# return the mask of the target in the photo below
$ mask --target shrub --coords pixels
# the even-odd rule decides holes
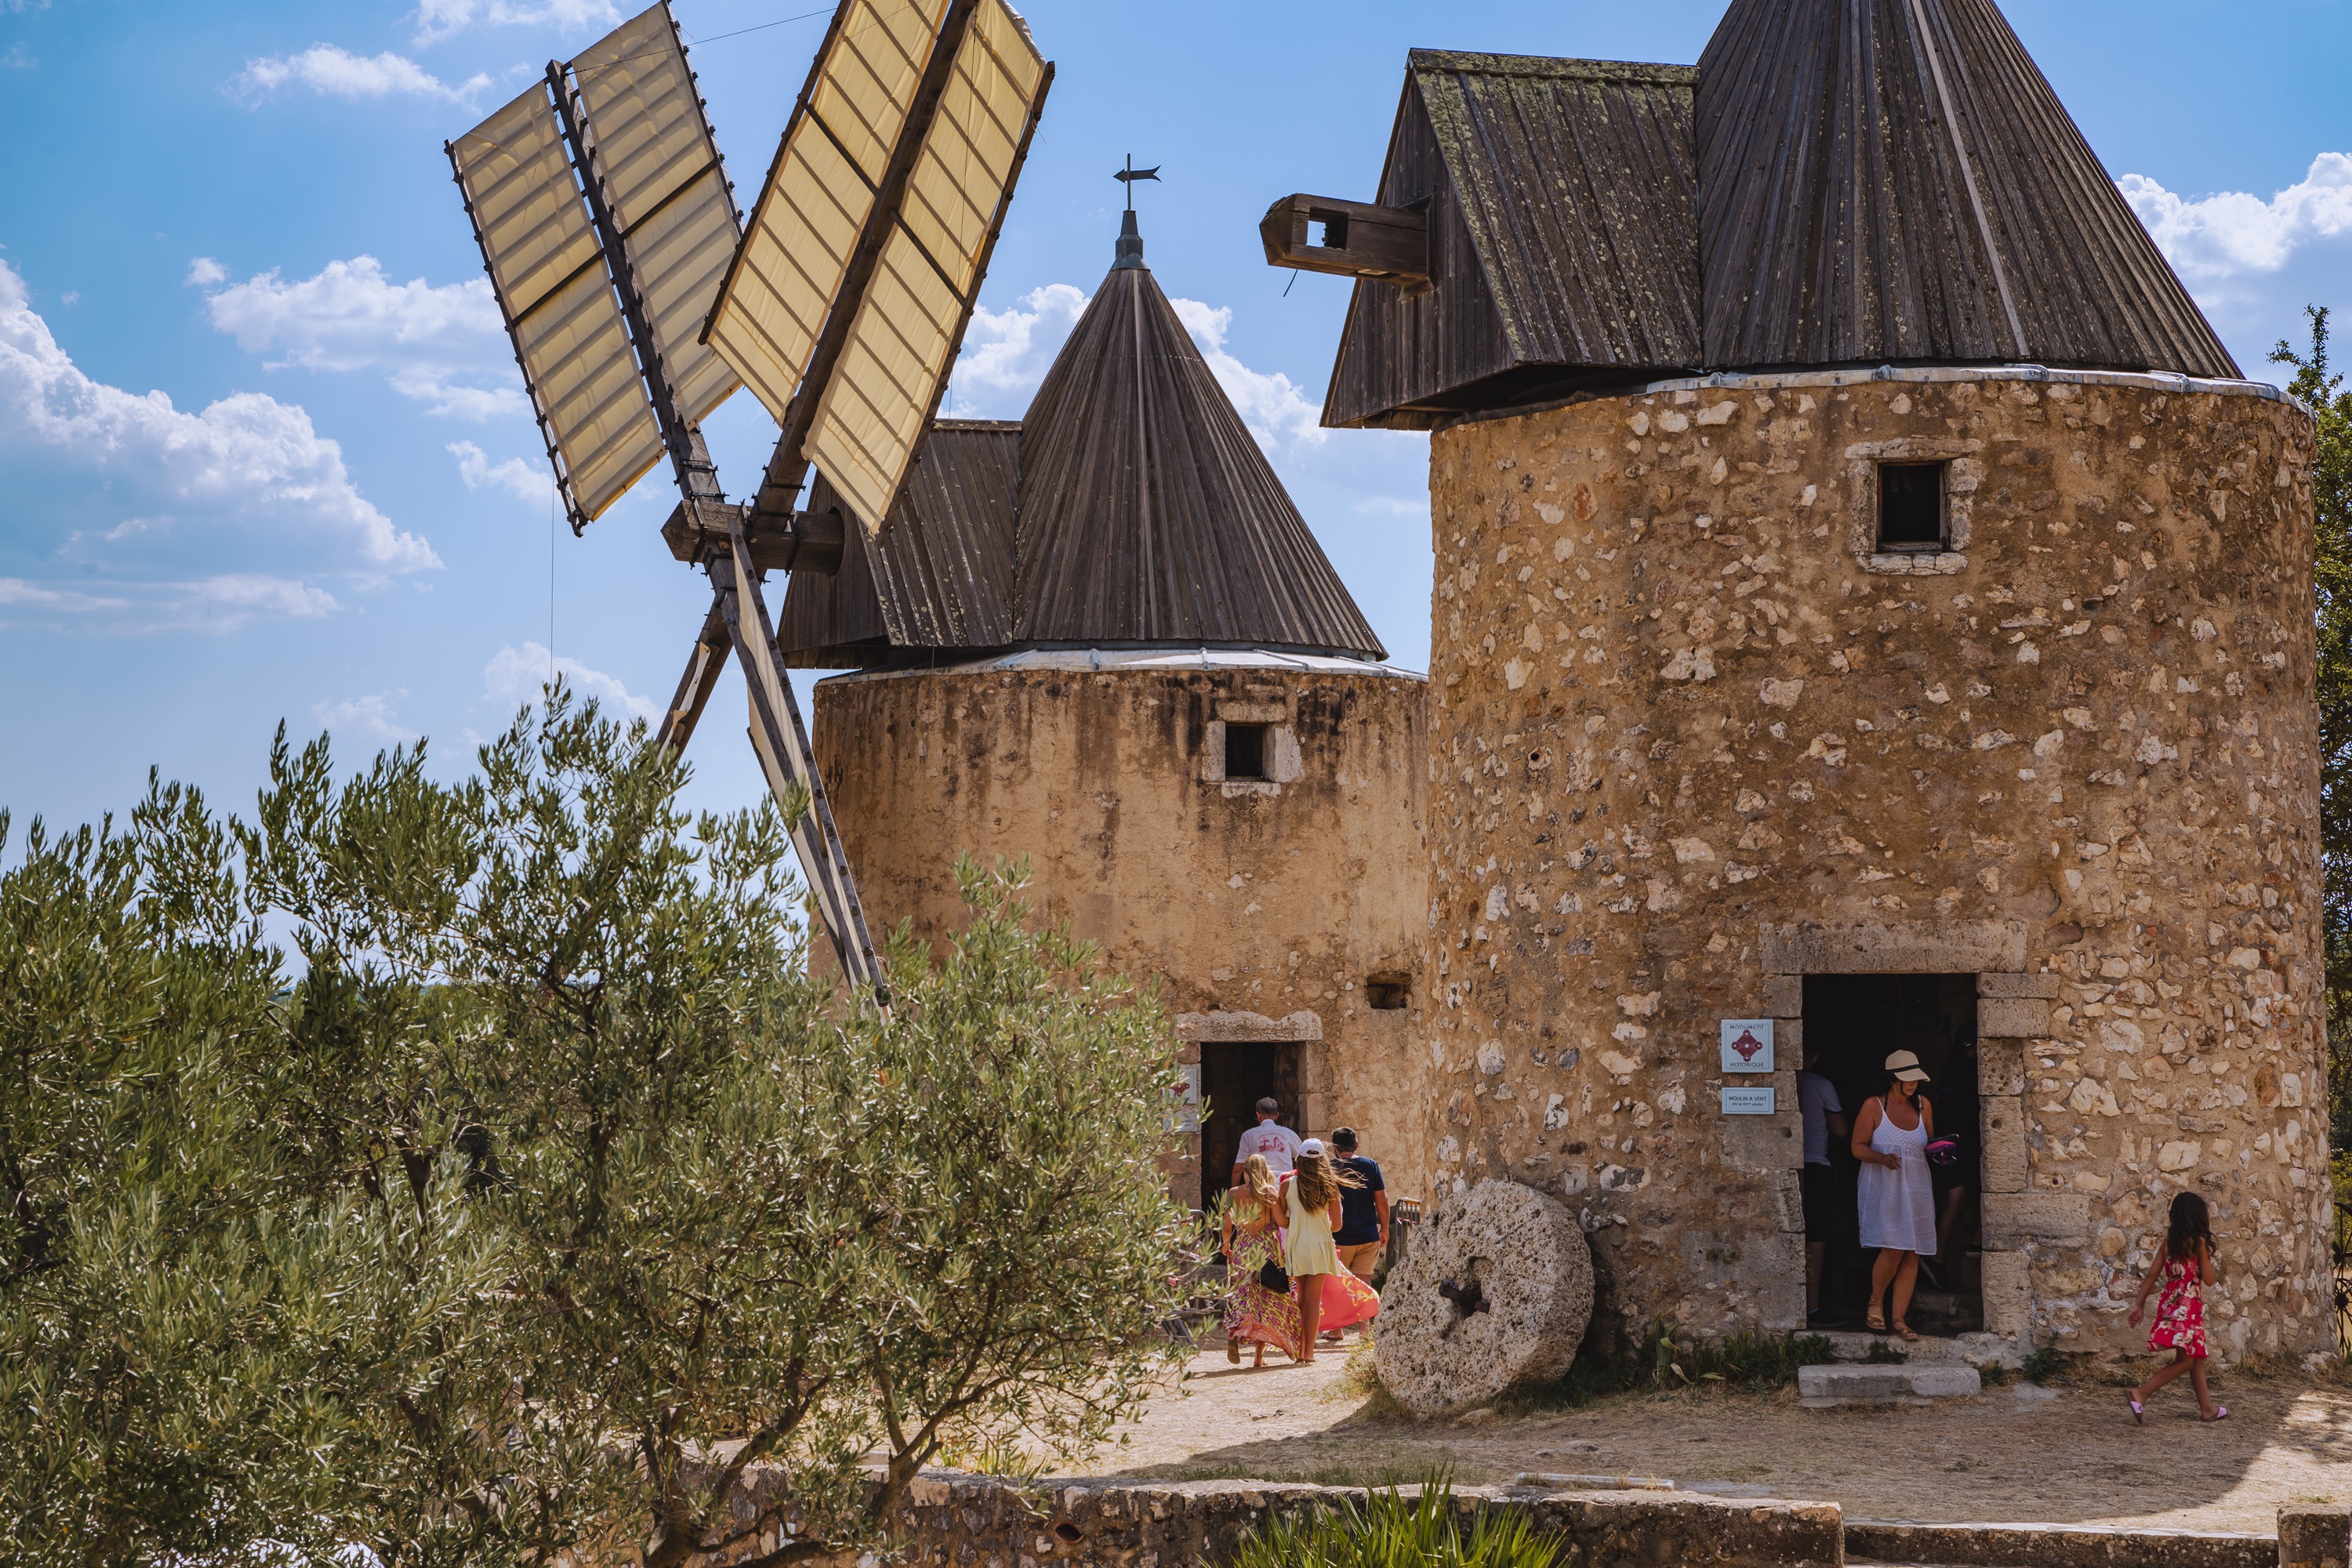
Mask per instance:
[[[2038,1346],[2025,1357],[2022,1367],[2023,1375],[2037,1384],[2044,1384],[2063,1373],[2068,1368],[2068,1359],[2052,1339]]]
[[[1570,1560],[1570,1545],[1558,1534],[1538,1531],[1526,1516],[1482,1510],[1465,1521],[1454,1505],[1450,1481],[1439,1478],[1423,1484],[1413,1497],[1392,1486],[1328,1510],[1317,1510],[1294,1518],[1274,1517],[1263,1531],[1244,1541],[1233,1561],[1234,1568],[1552,1568]]]

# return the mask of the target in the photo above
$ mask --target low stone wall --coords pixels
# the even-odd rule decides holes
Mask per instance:
[[[1242,1542],[1276,1515],[1294,1516],[1365,1497],[1361,1489],[1241,1481],[1157,1484],[1095,1480],[1044,1483],[1029,1489],[980,1478],[928,1474],[916,1483],[898,1521],[907,1563],[957,1568],[1036,1568],[1043,1564],[1102,1564],[1130,1568],[1181,1568],[1228,1562]],[[1538,1528],[1561,1533],[1572,1545],[1564,1568],[1837,1568],[1843,1562],[1841,1511],[1835,1504],[1718,1500],[1675,1493],[1511,1494],[1491,1489],[1461,1489],[1454,1496],[1465,1517],[1491,1508],[1526,1512]],[[697,1568],[721,1568],[755,1559],[779,1543],[772,1537],[747,1542],[735,1552],[698,1561]]]
[[[1844,1549],[1849,1557],[1866,1563],[1938,1564],[1942,1568],[2269,1568],[2281,1561],[2276,1539],[2258,1534],[2039,1524],[1954,1524],[1912,1521],[1853,1520],[1844,1525]]]

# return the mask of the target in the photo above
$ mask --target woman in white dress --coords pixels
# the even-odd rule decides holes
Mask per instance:
[[[1892,1286],[1892,1331],[1908,1342],[1919,1337],[1905,1321],[1916,1285],[1920,1257],[1937,1251],[1934,1192],[1926,1151],[1934,1135],[1931,1106],[1921,1097],[1918,1087],[1929,1079],[1913,1052],[1900,1050],[1885,1058],[1886,1088],[1862,1106],[1852,1134],[1852,1151],[1859,1163],[1859,1213],[1861,1246],[1877,1248],[1865,1321],[1871,1332],[1888,1333],[1889,1317],[1882,1314],[1882,1303]]]

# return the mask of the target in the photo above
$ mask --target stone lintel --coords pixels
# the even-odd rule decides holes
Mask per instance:
[[[2060,994],[2061,975],[2051,973],[1979,973],[1977,993],[1980,998],[2037,998],[2049,1001],[2057,999]]]
[[[1768,974],[1798,975],[1809,974],[2022,973],[2026,967],[2027,927],[2014,921],[1931,921],[1885,923],[1764,923],[1761,928],[1761,967]]]
[[[2079,1245],[2091,1239],[2090,1198],[2085,1194],[2045,1193],[1999,1193],[1988,1191],[1981,1197],[1984,1242],[1988,1249],[2015,1249],[2029,1240]]]
[[[1178,1016],[1176,1026],[1179,1041],[1214,1043],[1301,1042],[1318,1041],[1323,1038],[1322,1020],[1316,1012],[1302,1009],[1279,1019],[1251,1012],[1188,1013]]]
[[[1763,978],[1761,1016],[1780,1020],[1796,1019],[1801,1016],[1803,990],[1801,975],[1768,974]]]

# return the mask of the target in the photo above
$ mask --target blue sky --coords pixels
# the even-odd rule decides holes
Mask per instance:
[[[648,481],[578,541],[553,527],[542,458],[440,145],[635,7],[590,0],[391,0],[379,4],[0,0],[0,806],[71,823],[131,804],[152,763],[234,805],[249,801],[276,722],[332,731],[348,754],[425,732],[452,767],[543,679],[551,656],[587,690],[649,711],[669,693],[708,594],[656,540],[669,487]],[[1426,659],[1429,557],[1421,438],[1315,428],[1348,285],[1265,268],[1254,227],[1270,200],[1291,190],[1370,195],[1411,46],[1692,62],[1722,11],[1722,2],[1143,5],[1036,0],[1024,9],[1059,76],[950,397],[954,414],[1014,417],[1111,255],[1123,153],[1166,170],[1139,197],[1150,258],[1398,662]],[[2345,0],[2014,0],[2006,12],[2250,374],[2312,301],[2352,310],[2352,4]],[[675,0],[730,170],[749,201],[823,30],[814,0]],[[695,747],[698,804],[743,805],[760,790],[731,676]],[[740,394],[710,424],[723,482],[747,489],[773,440],[765,413]]]

